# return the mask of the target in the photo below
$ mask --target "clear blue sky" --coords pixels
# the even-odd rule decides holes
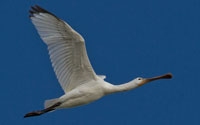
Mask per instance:
[[[1,35],[0,40],[1,44],[0,49],[0,81],[1,85],[0,90],[0,105],[1,109],[0,118],[0,125],[70,125],[173,125],[200,125],[200,90],[200,0],[194,0],[133,0],[53,0],[49,1],[45,0],[0,0],[0,27]],[[53,13],[62,19],[66,21],[85,38],[88,54],[92,64],[97,74],[106,74],[108,83],[119,84],[129,81],[138,76],[145,77],[150,77],[170,72],[175,76],[172,80],[164,80],[156,81],[131,91],[107,96],[91,104],[75,108],[56,111],[42,116],[24,119],[23,117],[25,113],[35,110],[42,109],[44,100],[54,98],[61,96],[63,92],[57,81],[50,62],[46,46],[42,41],[28,17],[28,11],[31,5],[37,4]]]

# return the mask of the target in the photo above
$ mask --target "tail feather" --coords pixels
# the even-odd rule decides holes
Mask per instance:
[[[46,100],[44,104],[45,109],[46,108],[50,107],[58,102],[58,98],[53,99],[47,100]]]

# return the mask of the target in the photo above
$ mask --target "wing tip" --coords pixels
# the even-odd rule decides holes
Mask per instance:
[[[29,16],[30,18],[35,16],[34,15],[34,14],[45,13],[49,14],[57,18],[55,15],[44,9],[37,5],[33,5],[35,6],[31,6],[29,12]]]

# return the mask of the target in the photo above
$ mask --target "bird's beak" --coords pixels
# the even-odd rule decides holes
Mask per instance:
[[[143,85],[144,84],[155,80],[164,79],[171,79],[173,77],[171,73],[169,73],[164,75],[163,75],[151,78],[146,78],[142,80],[144,81],[140,83],[139,86]]]

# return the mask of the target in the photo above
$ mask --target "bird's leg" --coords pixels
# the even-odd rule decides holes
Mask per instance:
[[[62,104],[63,103],[59,102],[45,109],[41,110],[28,113],[24,116],[24,118],[29,117],[42,115],[42,114],[55,110],[56,107]]]

